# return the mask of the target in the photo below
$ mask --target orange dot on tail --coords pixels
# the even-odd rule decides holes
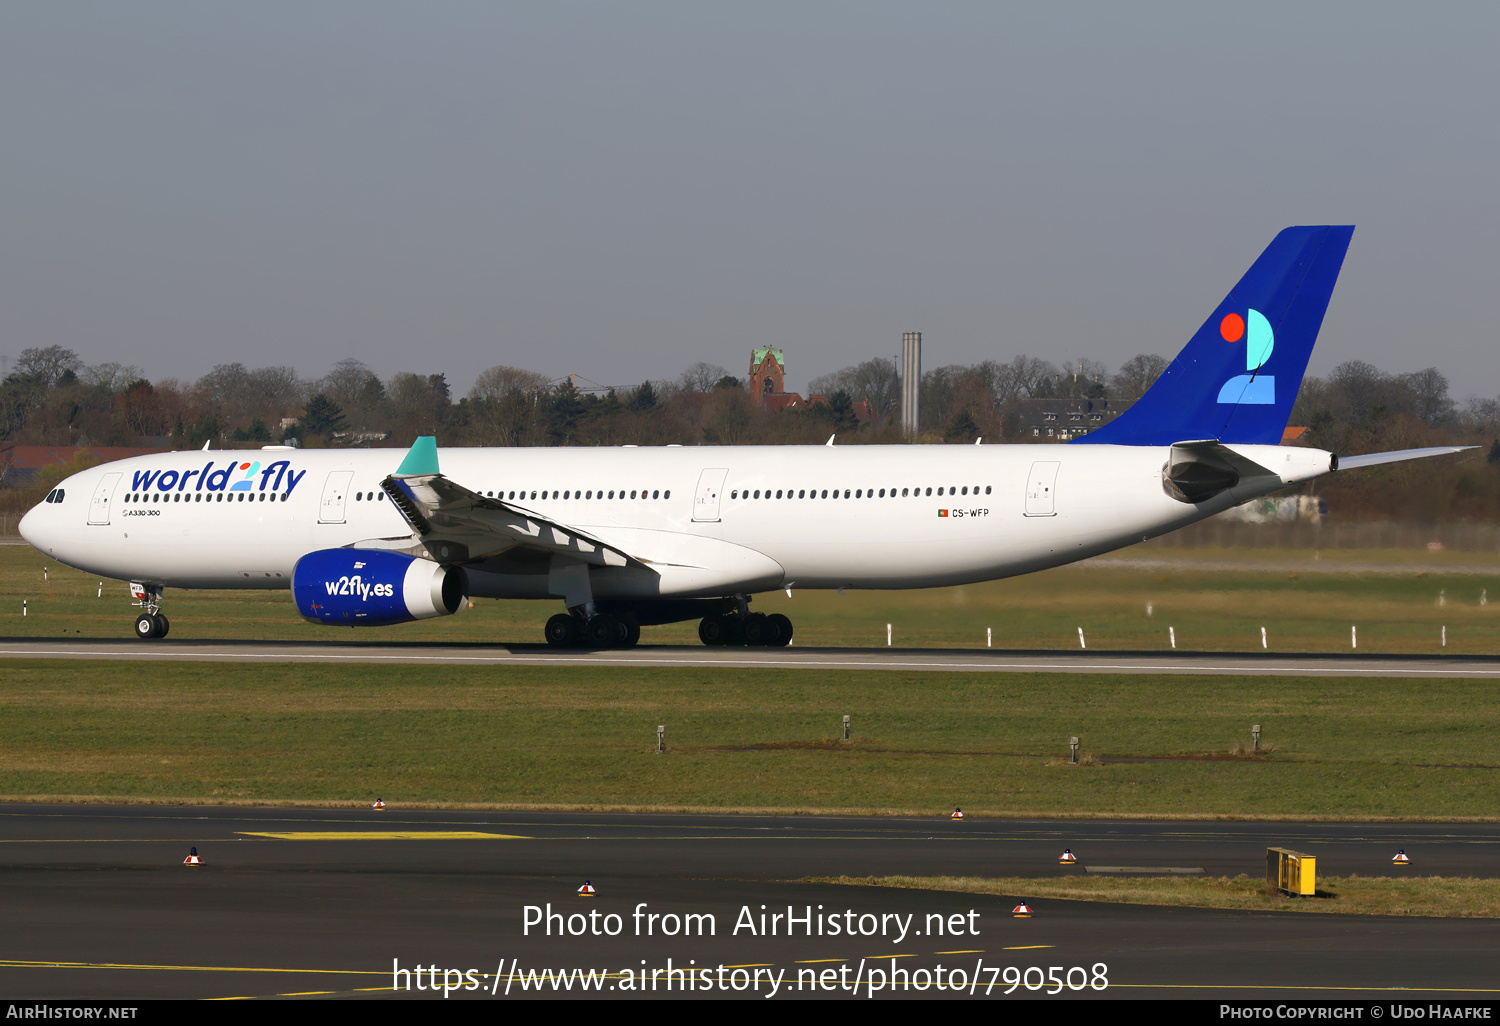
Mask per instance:
[[[1238,342],[1244,335],[1245,323],[1242,317],[1236,313],[1230,313],[1221,320],[1220,330],[1222,337],[1228,342]]]

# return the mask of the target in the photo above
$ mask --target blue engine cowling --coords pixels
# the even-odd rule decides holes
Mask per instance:
[[[301,615],[308,621],[321,624],[356,626],[380,626],[452,614],[462,606],[467,590],[465,574],[460,567],[446,567],[432,561],[386,551],[344,548],[315,551],[302,557],[294,567],[292,578],[293,598]]]

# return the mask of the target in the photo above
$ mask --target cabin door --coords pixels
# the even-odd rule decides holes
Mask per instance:
[[[330,473],[326,481],[320,502],[319,523],[344,523],[348,489],[354,475],[354,471],[336,471]]]
[[[90,502],[88,523],[94,525],[108,525],[110,521],[110,504],[122,475],[121,473],[111,473],[105,475],[96,489]]]
[[[1025,516],[1055,516],[1055,493],[1056,479],[1060,463],[1055,461],[1040,461],[1032,464],[1026,486]]]
[[[696,522],[718,522],[720,518],[720,505],[722,486],[727,476],[727,467],[718,469],[706,469],[702,471],[695,493],[692,519]]]

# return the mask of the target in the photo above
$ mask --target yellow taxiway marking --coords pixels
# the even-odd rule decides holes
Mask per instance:
[[[298,968],[204,966],[101,963],[0,959],[0,968],[64,968],[178,971],[279,973],[365,975],[385,976],[389,974],[390,970],[345,970]]]
[[[239,831],[235,832],[245,836],[292,840],[316,841],[321,840],[353,840],[360,841],[383,840],[484,840],[507,839],[533,839],[524,836],[472,831],[425,831],[421,830],[389,831],[305,831],[261,832]]]
[[[1032,945],[1028,946],[1005,947],[1000,950],[1028,950],[1050,948],[1055,946],[1052,945]]]

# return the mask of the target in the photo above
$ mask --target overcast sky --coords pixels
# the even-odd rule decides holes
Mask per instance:
[[[353,356],[380,374],[445,372],[457,395],[496,362],[623,386],[676,374],[699,359],[743,374],[753,345],[785,348],[791,389],[824,372],[898,351],[903,330],[923,330],[925,367],[1029,355],[1119,364],[1140,351],[1174,355],[1278,229],[1292,224],[1355,223],[1358,227],[1310,372],[1360,358],[1392,373],[1437,365],[1459,396],[1500,393],[1500,356],[1490,318],[1496,272],[1500,6],[1359,3],[1153,4],[566,2],[54,2],[0,4],[0,354],[56,343],[90,362],[139,363],[151,378],[197,378],[219,363],[288,364],[310,378]]]

